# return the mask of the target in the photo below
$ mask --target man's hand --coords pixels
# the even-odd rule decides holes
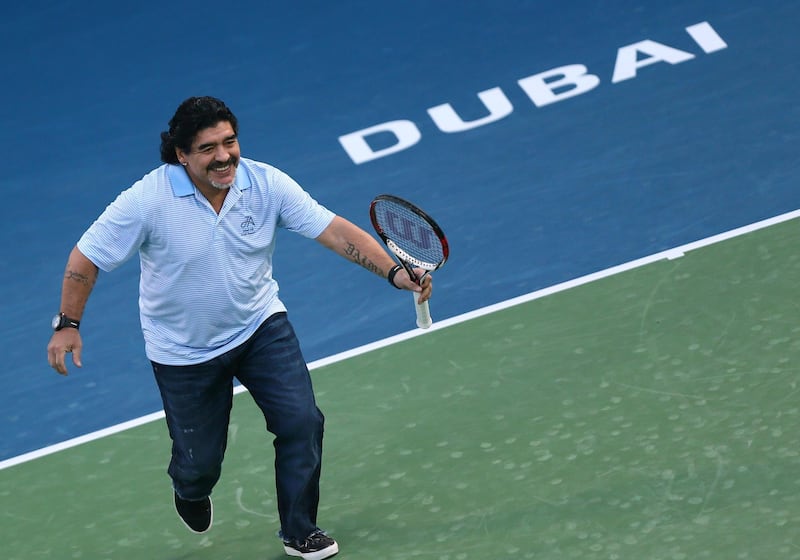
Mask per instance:
[[[399,288],[420,293],[417,299],[417,303],[423,303],[431,298],[432,292],[432,278],[430,274],[424,276],[420,285],[413,281],[409,276],[405,269],[400,269],[393,279],[394,284]],[[417,268],[413,269],[419,278],[427,271]]]
[[[72,353],[72,360],[76,367],[82,367],[81,357],[82,341],[79,331],[74,328],[65,328],[61,330],[53,333],[47,348],[49,365],[60,374],[67,376],[68,372],[66,365],[66,353]]]

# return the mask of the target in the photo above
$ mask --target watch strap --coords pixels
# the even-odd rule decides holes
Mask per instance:
[[[54,330],[58,331],[67,328],[72,328],[79,329],[80,321],[76,319],[71,318],[62,312],[59,315],[59,320]]]

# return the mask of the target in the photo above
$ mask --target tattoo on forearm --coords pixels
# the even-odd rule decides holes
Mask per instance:
[[[364,255],[363,257],[357,247],[353,244],[348,242],[345,248],[344,253],[359,265],[372,272],[379,275],[384,275],[384,271]]]
[[[68,269],[65,274],[65,278],[78,282],[86,286],[93,286],[95,282],[97,277],[97,273],[90,276],[83,274],[73,270]]]

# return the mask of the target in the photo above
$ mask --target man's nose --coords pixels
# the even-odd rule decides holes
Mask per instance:
[[[216,161],[226,161],[230,159],[230,156],[224,145],[220,144],[215,149],[214,157]]]

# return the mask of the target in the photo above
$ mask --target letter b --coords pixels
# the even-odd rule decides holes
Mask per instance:
[[[594,88],[600,83],[600,79],[595,75],[587,73],[587,67],[580,64],[574,64],[553,69],[524,78],[518,81],[520,86],[537,107],[541,107],[553,103],[584,93]],[[563,90],[556,93],[557,89]],[[564,90],[565,86],[569,89]]]

